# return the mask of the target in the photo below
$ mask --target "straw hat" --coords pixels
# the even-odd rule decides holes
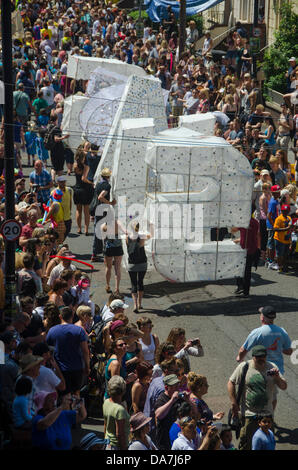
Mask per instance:
[[[41,364],[42,361],[43,363],[44,358],[40,356],[36,356],[32,354],[29,353],[29,354],[24,355],[20,361],[20,366],[23,374],[29,370],[37,365]]]
[[[110,177],[112,173],[112,171],[108,168],[103,168],[101,172],[101,176],[106,177]]]

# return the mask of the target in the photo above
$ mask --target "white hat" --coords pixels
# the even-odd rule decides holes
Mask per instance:
[[[125,304],[121,299],[116,299],[111,302],[110,307],[112,309],[121,308],[125,309],[129,308],[129,305]]]
[[[62,182],[67,180],[66,176],[65,175],[61,175],[56,178],[57,182]]]
[[[265,169],[263,170],[262,170],[260,174],[261,176],[266,175],[270,175],[269,171]]]
[[[290,61],[296,61],[296,58],[292,56],[289,60]]]

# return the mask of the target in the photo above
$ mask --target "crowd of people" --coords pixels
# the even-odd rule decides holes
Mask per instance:
[[[214,111],[217,119],[213,135],[223,137],[250,161],[255,177],[251,229],[232,228],[235,238],[247,252],[245,276],[237,281],[237,295],[249,296],[251,268],[259,253],[268,267],[282,273],[287,270],[289,255],[296,252],[295,224],[298,212],[296,183],[298,179],[297,147],[298,117],[291,103],[291,95],[296,89],[298,68],[294,57],[289,58],[290,68],[285,73],[288,91],[278,120],[265,109],[260,85],[252,76],[251,67],[252,61],[246,29],[239,24],[226,40],[226,53],[220,58],[214,54],[210,32],[206,33],[202,50],[198,53],[196,45],[199,35],[194,21],[188,22],[185,51],[179,55],[177,21],[169,6],[168,16],[155,31],[145,19],[143,37],[137,37],[135,22],[126,10],[96,0],[52,2],[37,0],[31,2],[18,2],[24,28],[24,37],[13,41],[15,180],[15,200],[16,218],[23,228],[17,244],[16,265],[19,312],[12,322],[5,321],[3,272],[0,268],[1,341],[5,344],[5,364],[0,366],[0,387],[2,426],[7,444],[14,446],[20,441],[26,446],[51,450],[72,448],[72,428],[87,419],[89,399],[81,390],[96,387],[104,394],[104,401],[97,403],[105,423],[105,440],[92,433],[85,434],[79,449],[162,450],[233,450],[231,423],[223,425],[224,411],[213,412],[204,400],[208,390],[207,378],[191,370],[190,356],[202,357],[204,352],[199,338],[186,340],[184,328],[173,328],[163,343],[154,332],[151,319],[143,314],[134,325],[125,313],[128,308],[120,288],[123,251],[121,233],[125,234],[134,314],[143,311],[144,278],[148,269],[144,244],[153,234],[140,237],[138,224],[129,232],[117,221],[111,237],[107,223],[101,226],[103,238],[93,235],[91,262],[104,261],[107,293],[109,297],[105,306],[95,305],[90,296],[91,279],[84,271],[77,268],[67,238],[72,229],[73,205],[78,235],[88,236],[90,223],[100,224],[101,217],[94,215],[97,204],[116,206],[117,201],[111,198],[111,170],[103,167],[99,183],[93,180],[103,150],[85,140],[76,150],[69,147],[61,128],[65,97],[86,90],[86,82],[67,78],[67,63],[70,54],[114,59],[141,67],[161,81],[161,87],[170,92],[166,108],[169,127],[176,126],[180,115]],[[272,324],[277,312],[265,306],[262,311],[263,336],[256,335],[245,342],[239,353],[239,359],[251,348],[253,357],[245,373],[248,396],[244,404],[240,449],[274,449],[275,442],[272,430],[277,387],[284,390],[287,385],[280,357],[291,350],[287,332]],[[230,377],[228,387],[233,416],[237,418],[239,409],[235,391],[243,376],[243,361]],[[5,217],[4,125],[2,120],[0,139],[1,202],[0,211],[1,221]],[[265,339],[273,332],[280,340],[275,357]],[[262,382],[262,389],[254,390],[256,374]],[[30,169],[29,181],[24,175],[25,158]],[[0,261],[4,259],[4,242],[1,238]],[[69,175],[75,175],[75,186],[69,186]],[[112,268],[115,272],[115,286],[111,286]],[[295,167],[289,163],[292,149]]]

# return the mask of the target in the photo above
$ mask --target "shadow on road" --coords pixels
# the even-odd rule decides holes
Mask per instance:
[[[296,311],[298,308],[298,300],[290,297],[283,297],[271,294],[267,295],[250,296],[249,298],[244,298],[233,296],[223,298],[208,300],[203,300],[200,302],[187,302],[174,304],[165,310],[151,309],[147,309],[147,312],[160,316],[167,317],[186,315],[205,316],[213,316],[217,315],[236,316],[252,315],[258,313],[258,308],[265,305],[270,305],[274,306],[279,314]]]
[[[297,445],[298,443],[298,428],[294,429],[290,429],[277,426],[276,425],[275,436],[276,442],[279,444],[283,444],[287,443],[288,444]]]

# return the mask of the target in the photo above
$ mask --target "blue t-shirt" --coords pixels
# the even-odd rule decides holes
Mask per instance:
[[[46,338],[48,344],[55,347],[55,351],[54,355],[59,367],[63,371],[76,371],[84,369],[84,363],[81,348],[81,342],[89,340],[83,328],[72,324],[61,324],[50,328]]]
[[[268,218],[269,212],[271,215],[271,217],[274,223],[275,219],[279,216],[279,201],[275,199],[272,197],[269,202],[268,206],[268,210],[266,222],[266,225],[268,229],[273,229],[273,227]]]
[[[72,437],[71,430],[72,426],[76,424],[76,410],[63,410],[55,422],[51,426],[44,430],[40,431],[37,430],[37,423],[45,417],[38,414],[33,418],[32,425],[32,442],[33,446],[41,449],[50,450],[70,450],[72,442]]]
[[[282,374],[284,374],[284,366],[283,355],[282,351],[291,348],[291,341],[286,331],[282,328],[273,324],[269,325],[264,325],[258,328],[253,330],[248,336],[244,344],[243,343],[243,348],[248,351],[253,347],[257,345],[263,345],[267,350],[267,361],[272,362],[276,364]]]
[[[13,402],[12,408],[13,414],[13,423],[16,428],[20,427],[26,423],[31,421],[33,416],[30,413],[30,409],[28,396],[22,396],[17,396],[16,397]]]
[[[275,446],[276,444],[273,432],[269,429],[269,434],[267,434],[260,429],[258,429],[253,436],[252,441],[252,450],[275,450]]]

